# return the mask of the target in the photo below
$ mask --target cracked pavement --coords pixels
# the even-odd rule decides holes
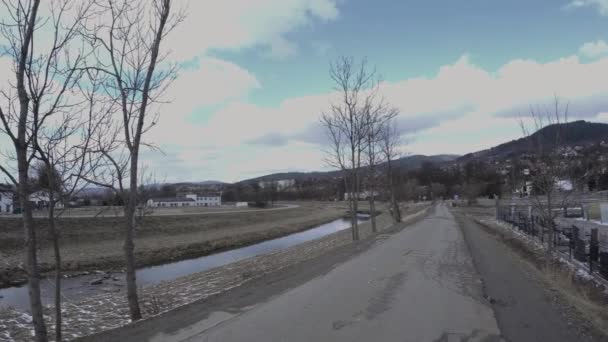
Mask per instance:
[[[371,248],[334,268],[329,272],[262,302],[233,313],[216,312],[205,319],[168,334],[157,335],[151,340],[176,341],[416,341],[502,341],[492,306],[484,299],[482,282],[475,268],[460,229],[446,206],[442,204],[425,219],[385,239],[377,239]]]

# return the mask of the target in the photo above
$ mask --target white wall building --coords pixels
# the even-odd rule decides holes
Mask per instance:
[[[150,207],[215,207],[221,205],[221,193],[206,193],[204,194],[186,194],[185,197],[177,198],[152,198],[147,201],[147,206]]]
[[[195,206],[211,207],[220,206],[221,204],[221,193],[205,193],[203,194],[190,194],[186,195],[186,198],[189,198],[195,201]]]
[[[7,188],[1,187],[0,188],[0,214],[9,214],[13,212],[14,206],[13,199],[14,201],[14,194],[12,190]]]
[[[360,192],[357,197],[360,200],[367,200],[372,194],[372,192],[365,190],[367,191]],[[345,201],[350,199],[351,197],[351,193],[347,192],[344,195],[344,199]],[[378,197],[379,193],[376,191],[373,192],[373,193],[374,197]]]
[[[173,207],[186,207],[195,206],[195,201],[190,198],[152,198],[147,201],[147,206],[150,207],[168,208]]]

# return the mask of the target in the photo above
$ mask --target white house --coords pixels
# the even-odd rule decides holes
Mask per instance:
[[[206,193],[204,194],[186,194],[185,197],[171,198],[152,198],[147,201],[147,207],[152,207],[213,207],[221,205],[221,193]]]
[[[14,208],[13,202],[14,198],[14,193],[11,188],[2,186],[0,184],[0,214],[3,214],[12,213]]]
[[[50,197],[48,192],[43,190],[39,190],[39,191],[34,192],[29,196],[29,200],[33,205],[35,209],[38,208],[36,209],[48,208],[49,206],[50,201]],[[60,209],[64,208],[63,202],[59,201],[55,204],[55,208]]]

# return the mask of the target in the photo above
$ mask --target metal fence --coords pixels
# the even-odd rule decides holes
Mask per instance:
[[[511,224],[518,230],[547,247],[551,244],[563,257],[574,260],[590,274],[601,276],[604,280],[608,280],[608,244],[599,241],[599,227],[587,227],[584,223],[576,224],[563,220],[555,223],[555,232],[550,240],[549,223],[530,206],[512,205],[498,205],[496,215],[498,219]],[[581,217],[582,213],[569,212],[566,208],[562,217],[567,218]]]

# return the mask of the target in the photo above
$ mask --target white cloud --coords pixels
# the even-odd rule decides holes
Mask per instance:
[[[608,44],[603,40],[598,40],[596,41],[588,42],[581,46],[579,50],[579,54],[585,57],[591,58],[595,58],[606,55],[608,54]]]
[[[584,7],[592,7],[596,9],[600,14],[604,16],[608,16],[608,0],[573,0],[564,6],[565,9],[574,9]]]
[[[608,102],[601,100],[608,97],[608,83],[603,80],[608,70],[608,56],[585,64],[576,56],[558,59],[547,63],[541,63],[531,60],[513,60],[492,72],[474,64],[466,54],[453,63],[440,67],[436,76],[412,78],[397,82],[382,83],[382,92],[389,101],[400,108],[399,124],[403,132],[414,139],[409,147],[410,151],[417,153],[467,153],[520,137],[521,133],[514,114],[525,114],[529,105],[549,103],[556,94],[570,103],[570,118],[604,119],[608,110]],[[320,114],[338,94],[327,93],[286,99],[276,106],[259,106],[248,102],[245,96],[232,96],[225,106],[215,112],[208,121],[200,125],[184,123],[182,128],[169,129],[168,139],[186,140],[187,144],[177,155],[182,165],[189,165],[188,170],[201,170],[197,179],[214,178],[234,180],[265,173],[270,170],[309,170],[320,169],[324,166],[321,141],[324,136],[318,125]],[[201,146],[202,143],[213,143],[215,159],[207,164],[210,146]],[[165,125],[174,125],[171,119],[161,119],[161,130],[166,130]],[[256,82],[250,82],[251,87],[255,87]],[[246,94],[248,88],[241,90]]]
[[[168,96],[174,99],[174,104],[179,107],[180,112],[189,113],[198,106],[213,105],[238,98],[245,95],[253,89],[259,88],[261,85],[253,74],[237,65],[233,63],[219,59],[210,57],[204,57],[199,59],[198,66],[195,68],[181,70],[176,80],[169,89]]]
[[[261,87],[260,83],[253,74],[233,63],[210,57],[203,57],[198,60],[198,65],[194,68],[180,70],[180,75],[169,88],[166,97],[171,103],[163,105],[160,109],[161,114],[159,125],[150,132],[146,139],[162,144],[179,144],[190,145],[200,141],[201,128],[193,124],[191,116],[196,109],[211,107],[246,99],[250,91]]]
[[[249,92],[262,87],[254,74],[233,63],[209,56],[208,52],[213,49],[237,50],[261,46],[261,54],[273,58],[286,58],[297,53],[299,45],[287,38],[290,32],[318,23],[337,19],[339,14],[337,3],[341,0],[225,0],[211,4],[207,1],[189,0],[179,0],[174,6],[175,10],[184,9],[187,17],[163,43],[163,48],[172,50],[171,58],[180,61],[198,62],[180,71],[180,75],[170,87],[165,98],[173,102],[160,106],[160,123],[146,135],[146,139],[162,146],[176,163],[171,163],[186,169],[198,159],[207,159],[209,146],[201,146],[202,142],[209,142],[211,137],[218,137],[217,142],[227,141],[235,146],[251,133],[231,138],[226,132],[241,130],[242,123],[251,122],[253,128],[258,126],[256,121],[242,118],[252,106],[247,104]],[[220,107],[229,104],[220,112],[241,122],[231,122],[217,118],[220,111],[211,118],[209,127],[194,124],[191,115],[196,110]],[[11,77],[0,77],[0,83],[12,77],[9,67],[0,64],[0,76],[5,72]],[[284,122],[271,115],[260,115],[279,122]],[[162,162],[157,164],[161,168],[169,166]]]
[[[296,55],[298,49],[296,44],[287,40],[283,36],[278,36],[270,41],[270,50],[264,54],[268,57],[276,59],[284,59],[288,57]]]
[[[299,28],[305,27],[317,21],[323,22],[337,19],[339,13],[337,5],[338,0],[232,0],[216,1],[211,5],[208,1],[188,0],[181,0],[176,7],[187,8],[187,18],[176,29],[168,43],[170,48],[176,53],[175,58],[186,60],[201,54],[210,49],[239,49],[260,46],[265,47],[269,52],[265,55],[282,57],[294,53],[297,49],[295,43],[287,40],[285,34]]]

